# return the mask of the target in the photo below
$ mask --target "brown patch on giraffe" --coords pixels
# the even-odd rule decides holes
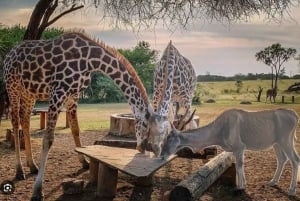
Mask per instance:
[[[67,40],[63,41],[63,43],[61,45],[61,47],[64,49],[62,50],[67,50],[73,46],[73,40]]]

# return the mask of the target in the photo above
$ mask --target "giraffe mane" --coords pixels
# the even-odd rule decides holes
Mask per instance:
[[[79,35],[83,37],[93,41],[99,45],[101,47],[107,51],[111,54],[116,58],[118,59],[120,63],[122,63],[132,77],[136,84],[136,85],[140,91],[142,97],[144,101],[148,104],[149,104],[149,101],[147,93],[145,88],[136,71],[130,62],[118,51],[114,48],[111,47],[101,40],[95,37],[92,37],[86,34],[83,29],[83,31],[75,32],[67,32],[70,33],[74,33]]]

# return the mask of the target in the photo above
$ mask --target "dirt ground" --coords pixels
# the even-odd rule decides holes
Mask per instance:
[[[91,201],[98,200],[95,195],[96,190],[95,186],[88,185],[88,171],[82,169],[75,152],[73,139],[71,135],[63,134],[56,134],[55,141],[49,155],[43,188],[46,201]],[[203,196],[198,199],[198,201],[209,201],[214,200],[218,201],[251,200],[259,201],[264,200],[300,200],[300,192],[299,188],[296,197],[288,197],[287,190],[289,186],[291,175],[291,165],[288,163],[285,168],[278,186],[276,187],[270,187],[266,184],[272,177],[276,167],[276,160],[272,149],[271,151],[253,152],[247,151],[245,154],[245,169],[247,184],[246,192],[240,195],[236,195],[233,187],[220,184],[218,181],[209,188]],[[182,180],[197,170],[204,162],[200,159],[177,158],[170,163],[155,173],[154,178],[154,186],[145,188],[139,187],[135,187],[133,178],[123,174],[119,174],[117,195],[114,201],[161,201],[164,192],[171,189]],[[10,195],[4,195],[0,193],[0,201],[23,201],[30,200],[34,179],[36,175],[29,175],[29,168],[25,167],[27,175],[26,180],[20,181],[15,181],[15,192]],[[0,142],[0,183],[5,180],[13,180],[15,173],[15,159],[14,150],[7,148],[4,142]],[[83,193],[75,195],[64,195],[61,184],[63,180],[69,178],[83,179],[85,182],[85,187]],[[84,145],[90,145],[105,135],[105,131],[95,132],[82,133],[81,138]],[[35,134],[33,137],[33,149],[34,157],[38,164],[41,147],[40,142],[43,134]],[[22,151],[23,163],[26,164],[24,153]],[[298,129],[298,137],[299,135],[299,127]]]

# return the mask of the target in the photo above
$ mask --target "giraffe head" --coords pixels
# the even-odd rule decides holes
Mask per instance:
[[[152,149],[153,153],[154,151],[155,156],[159,156],[164,142],[165,138],[169,132],[170,124],[168,117],[169,116],[163,116],[155,112],[150,116],[149,121],[149,132],[148,139],[151,145]]]

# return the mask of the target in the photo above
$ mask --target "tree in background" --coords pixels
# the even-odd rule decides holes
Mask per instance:
[[[145,0],[141,1],[131,0],[112,0],[108,1],[94,0],[39,0],[36,5],[33,11],[25,34],[23,39],[38,39],[45,28],[49,26],[63,16],[69,13],[84,7],[88,9],[93,8],[98,9],[99,18],[110,22],[112,27],[129,27],[134,30],[138,30],[143,27],[149,28],[158,24],[162,24],[169,29],[173,30],[179,27],[184,28],[196,21],[205,19],[231,22],[241,20],[247,21],[252,15],[263,15],[270,19],[282,17],[284,13],[288,12],[290,8],[300,2],[300,0],[263,0],[259,1],[255,0],[235,0],[231,1],[223,0],[197,0],[199,1],[183,0],[179,1],[173,0]],[[54,13],[58,14],[54,17],[50,17]]]
[[[242,80],[237,80],[235,84],[235,85],[237,88],[236,92],[239,93],[240,93],[241,90],[243,86],[243,84]]]
[[[126,49],[122,50],[122,49],[119,50],[121,54],[125,56],[134,67],[142,81],[149,95],[153,93],[153,76],[152,76],[154,72],[156,61],[158,55],[158,51],[151,49],[149,43],[144,41],[140,41],[142,42],[138,42],[137,46],[132,49]]]
[[[292,48],[285,48],[280,45],[282,44],[277,43],[275,44],[270,45],[272,46],[267,47],[263,50],[262,50],[255,54],[257,61],[261,61],[267,65],[271,68],[272,76],[272,83],[271,85],[272,89],[278,89],[278,85],[277,80],[278,82],[278,78],[285,70],[283,64],[289,60],[292,57],[296,55],[296,49]]]

